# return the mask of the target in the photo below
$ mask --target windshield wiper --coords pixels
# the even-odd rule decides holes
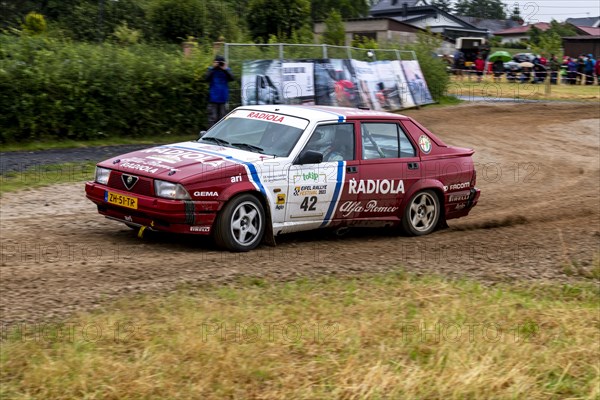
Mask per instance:
[[[202,137],[201,140],[204,141],[211,141],[221,145],[225,145],[226,146],[230,144],[228,141],[214,137]]]
[[[264,150],[263,148],[253,145],[245,143],[232,143],[232,146],[240,147],[241,148],[245,148],[251,151],[262,153]]]

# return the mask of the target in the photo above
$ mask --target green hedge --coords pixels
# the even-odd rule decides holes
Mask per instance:
[[[159,48],[146,45],[123,47],[113,44],[68,43],[41,37],[0,35],[0,142],[32,141],[42,139],[96,139],[108,136],[135,136],[169,134],[196,134],[206,123],[206,107],[207,87],[202,78],[211,58],[210,54],[198,54],[192,58],[183,57],[181,48],[176,46]]]

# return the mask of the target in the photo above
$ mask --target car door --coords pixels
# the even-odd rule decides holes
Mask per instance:
[[[421,178],[420,161],[414,145],[398,122],[392,121],[370,121],[361,123],[361,143],[360,162],[358,178],[349,182],[349,192],[357,195],[360,206],[355,217],[362,220],[395,220],[402,215],[400,208],[406,192],[407,194],[411,186]]]
[[[299,157],[308,151],[317,152],[323,155],[323,161],[319,163],[300,164],[298,158],[289,169],[289,185],[286,210],[286,225],[295,225],[300,230],[309,229],[333,224],[343,219],[354,217],[354,210],[340,211],[340,207],[348,201],[347,208],[352,207],[350,203],[356,200],[357,195],[349,195],[347,191],[348,180],[357,175],[359,162],[356,158],[356,142],[355,123],[325,123],[316,126],[310,138]]]

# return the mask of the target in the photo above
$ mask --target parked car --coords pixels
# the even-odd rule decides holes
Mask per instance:
[[[409,235],[429,234],[448,220],[465,216],[477,203],[480,192],[476,187],[476,174],[472,159],[473,150],[448,145],[413,119],[402,115],[349,108],[314,106],[267,105],[238,107],[197,140],[154,147],[111,158],[97,165],[94,181],[86,182],[86,196],[96,204],[100,214],[137,229],[213,236],[218,246],[233,251],[249,251],[264,240],[273,243],[276,236],[290,232],[324,228],[371,227],[401,227]]]
[[[532,62],[536,58],[535,54],[531,53],[518,53],[514,55],[513,56],[513,60],[518,63],[525,62]]]

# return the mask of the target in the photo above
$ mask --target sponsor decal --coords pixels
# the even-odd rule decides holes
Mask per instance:
[[[461,189],[470,188],[470,182],[462,182],[464,183],[459,183],[450,185],[448,186],[444,186],[444,191],[460,190]]]
[[[132,222],[133,220],[132,221],[132,216],[124,216],[124,219],[127,221]]]
[[[280,174],[270,175],[264,175],[263,174],[262,179],[268,182],[284,181],[287,180],[287,175],[284,173],[278,173]]]
[[[294,189],[293,196],[298,196],[323,195],[327,193],[327,185],[312,185],[310,186],[298,186],[294,187]]]
[[[385,180],[362,180],[358,181],[352,178],[349,182],[349,194],[365,194],[363,193],[371,194],[391,194],[404,193],[404,187],[403,180],[396,181],[384,179]]]
[[[128,190],[131,190],[136,183],[138,182],[139,178],[136,176],[128,175],[126,174],[122,174],[121,178],[124,185]]]
[[[275,122],[282,122],[284,121],[284,117],[280,115],[266,113],[258,112],[250,112],[247,116],[248,118],[252,118],[265,120]]]
[[[285,194],[279,193],[281,194],[277,194],[276,203],[276,204],[281,205],[285,204],[286,196]]]
[[[346,217],[356,212],[361,213],[367,212],[368,213],[393,213],[397,211],[400,207],[388,206],[379,206],[377,200],[371,200],[364,205],[359,201],[348,201],[342,204],[339,209],[343,217]]]
[[[466,203],[460,203],[462,204],[457,204],[455,208],[455,210],[460,210],[465,208],[466,207]]]
[[[210,232],[210,226],[190,226],[190,232]]]
[[[421,135],[418,140],[418,142],[419,146],[424,153],[427,154],[431,151],[432,146],[431,141],[429,137],[425,135]]]
[[[294,175],[294,183],[301,181],[309,182],[322,183],[327,182],[327,178],[326,174],[320,174],[314,171],[311,171],[297,175]]]
[[[197,191],[192,194],[196,197],[217,197],[219,196],[218,192],[214,191]]]
[[[236,176],[232,176],[230,182],[231,180],[231,183],[241,182],[242,180],[242,176],[240,175]]]
[[[216,167],[224,163],[224,160],[215,160],[215,155],[206,154],[195,151],[190,151],[172,148],[166,146],[164,147],[160,147],[142,150],[143,153],[153,153],[146,158],[161,162],[174,163],[180,162],[186,160],[190,160]]]
[[[153,174],[157,172],[159,168],[154,168],[150,166],[146,165],[137,164],[137,163],[126,162],[121,164],[122,167],[136,170]]]
[[[464,201],[468,200],[469,196],[469,194],[463,194],[465,195],[460,194],[462,195],[450,195],[449,198],[449,202],[457,202]]]

